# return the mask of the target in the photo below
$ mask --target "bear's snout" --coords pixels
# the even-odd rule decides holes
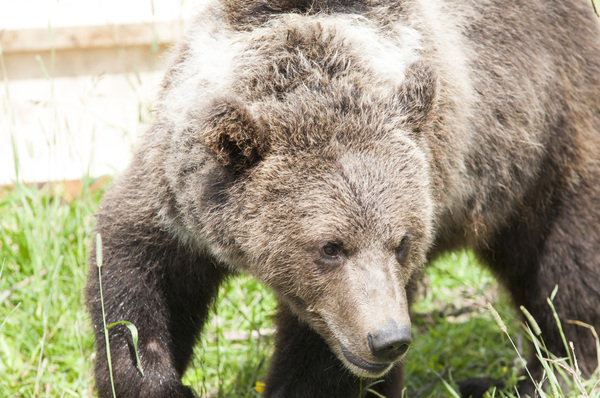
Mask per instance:
[[[373,356],[379,360],[389,362],[393,362],[399,359],[408,349],[412,341],[410,327],[398,327],[394,325],[393,327],[382,329],[367,335],[368,345]]]

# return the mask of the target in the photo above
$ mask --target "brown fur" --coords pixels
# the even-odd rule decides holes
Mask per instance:
[[[376,378],[388,372],[380,392],[399,397],[402,367],[396,364],[410,343],[407,286],[422,265],[444,251],[465,247],[473,249],[511,294],[516,305],[524,305],[540,323],[547,346],[558,355],[565,351],[546,300],[556,284],[560,287],[554,303],[569,339],[574,341],[580,367],[587,376],[598,366],[591,332],[565,322],[572,318],[600,328],[600,169],[600,30],[587,1],[391,1],[222,0],[207,8],[191,30],[164,81],[154,124],[140,143],[131,165],[104,197],[98,216],[98,230],[104,240],[103,286],[108,322],[126,319],[138,326],[144,377],[137,372],[129,335],[119,326],[109,332],[119,397],[188,397],[193,395],[180,381],[220,283],[231,273],[248,272],[272,287],[280,300],[275,353],[269,369],[267,397],[357,396],[361,377]],[[110,396],[94,257],[86,296],[96,331],[98,350],[96,377],[99,397]],[[533,358],[529,367],[538,379],[542,371]],[[532,385],[525,380],[520,391],[532,394]]]

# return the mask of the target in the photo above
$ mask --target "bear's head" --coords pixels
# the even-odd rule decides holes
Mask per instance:
[[[173,143],[169,175],[179,211],[174,217],[181,235],[205,248],[231,269],[249,273],[273,289],[281,303],[323,337],[332,350],[351,372],[363,377],[379,377],[404,355],[411,341],[406,285],[425,261],[432,239],[434,205],[430,176],[430,159],[423,135],[431,130],[436,106],[437,80],[433,68],[420,60],[399,72],[401,57],[389,58],[385,51],[379,55],[387,61],[385,70],[402,77],[397,85],[382,72],[375,76],[372,65],[360,62],[360,51],[349,47],[352,41],[339,37],[341,30],[316,23],[310,25],[299,19],[298,27],[271,31],[253,41],[237,60],[240,68],[232,72],[232,84],[215,98],[203,99]]]
[[[216,98],[205,111],[199,132],[213,162],[203,168],[203,176],[185,185],[203,186],[192,208],[213,253],[232,268],[250,273],[274,290],[282,303],[323,337],[332,350],[351,371],[362,377],[377,377],[388,371],[394,362],[401,358],[411,342],[410,323],[406,287],[411,277],[424,262],[431,242],[433,210],[427,154],[419,145],[421,131],[426,127],[435,95],[435,78],[425,65],[416,65],[403,84],[390,95],[379,98],[367,94],[353,84],[331,83],[329,96],[299,88],[284,101],[271,100],[246,104],[237,97]]]

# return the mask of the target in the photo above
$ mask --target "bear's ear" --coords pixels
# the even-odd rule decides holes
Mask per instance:
[[[268,143],[264,132],[248,107],[239,100],[234,98],[221,98],[213,101],[209,108],[203,131],[204,142],[220,164],[230,167],[235,171],[239,173],[249,169],[262,160],[268,149]]]
[[[435,110],[437,101],[438,83],[437,75],[431,65],[423,61],[419,61],[410,65],[407,69],[405,75],[405,79],[396,91],[395,99],[396,105],[404,117],[405,123],[415,131],[420,131],[429,122],[434,119],[433,113]]]

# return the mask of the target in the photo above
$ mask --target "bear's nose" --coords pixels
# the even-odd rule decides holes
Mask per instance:
[[[371,352],[377,359],[388,362],[392,362],[396,360],[407,351],[412,341],[410,327],[400,327],[380,330],[372,334],[368,334],[368,344]]]

